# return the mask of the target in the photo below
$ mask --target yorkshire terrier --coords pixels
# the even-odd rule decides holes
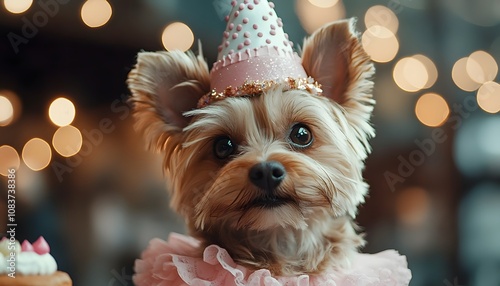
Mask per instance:
[[[322,89],[321,95],[313,95],[305,89],[286,88],[287,83],[277,83],[257,96],[236,96],[217,101],[200,108],[199,99],[211,92],[209,69],[203,56],[178,51],[148,52],[139,53],[136,65],[129,75],[128,81],[137,129],[143,132],[150,148],[163,153],[165,173],[171,197],[171,207],[185,219],[190,235],[202,241],[202,248],[214,243],[226,249],[236,262],[254,269],[266,268],[276,275],[316,274],[330,268],[346,268],[351,258],[365,242],[354,221],[358,205],[363,202],[369,188],[362,176],[365,160],[370,151],[369,139],[374,136],[374,130],[369,121],[375,103],[372,95],[374,66],[360,44],[354,19],[331,23],[318,30],[304,41],[301,56],[303,69]]]

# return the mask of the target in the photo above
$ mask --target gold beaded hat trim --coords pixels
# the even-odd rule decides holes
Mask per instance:
[[[214,88],[212,91],[200,98],[198,102],[198,108],[202,108],[221,100],[232,97],[254,97],[262,94],[275,86],[282,85],[283,87],[282,91],[295,90],[303,90],[308,92],[313,95],[321,96],[322,92],[321,85],[311,77],[303,78],[295,78],[289,77],[282,80],[246,80],[241,86],[237,87],[228,86],[221,92],[217,92]]]

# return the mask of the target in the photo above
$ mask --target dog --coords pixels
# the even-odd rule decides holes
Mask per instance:
[[[370,119],[375,103],[372,95],[374,66],[360,42],[353,18],[327,24],[304,40],[301,56],[302,67],[321,92],[311,95],[311,81],[300,88],[294,88],[295,82],[275,82],[256,96],[231,96],[200,107],[200,99],[211,92],[211,78],[208,66],[202,54],[180,51],[140,52],[127,81],[130,90],[136,129],[142,132],[150,149],[162,153],[164,170],[171,198],[171,207],[185,219],[189,233],[202,242],[201,250],[212,243],[224,247],[236,262],[254,269],[267,268],[274,275],[318,274],[328,268],[341,269],[349,266],[351,257],[366,243],[354,221],[358,206],[363,202],[369,188],[363,177],[364,161],[370,152],[369,139],[375,135]]]

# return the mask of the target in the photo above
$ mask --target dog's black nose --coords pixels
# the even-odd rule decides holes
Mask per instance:
[[[252,167],[249,172],[249,177],[252,183],[256,186],[266,191],[272,191],[282,182],[285,177],[286,173],[284,166],[280,163],[276,161],[267,161],[256,164]]]

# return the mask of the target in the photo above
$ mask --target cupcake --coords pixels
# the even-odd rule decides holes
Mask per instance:
[[[54,258],[50,253],[50,247],[42,236],[32,244],[25,240],[21,246],[18,241],[9,239],[5,237],[0,242],[0,286],[72,286],[72,281],[67,273],[57,270],[57,264]]]

